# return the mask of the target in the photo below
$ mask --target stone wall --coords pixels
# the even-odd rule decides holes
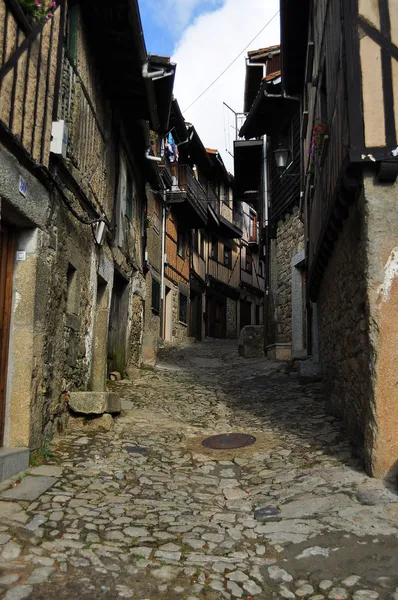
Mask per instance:
[[[226,297],[226,334],[227,338],[237,338],[238,334],[238,318],[237,301]]]
[[[151,191],[149,186],[147,186],[147,213],[148,217],[146,225],[147,239],[146,249],[147,253],[147,266],[149,270],[146,275],[146,287],[145,310],[143,344],[143,361],[146,363],[155,363],[160,337],[160,314],[152,310],[152,279],[161,282],[162,222],[162,206],[156,195]]]
[[[284,348],[284,354],[279,358],[291,358],[292,328],[292,258],[298,253],[304,249],[304,226],[300,219],[298,207],[294,207],[291,214],[286,214],[285,219],[278,222],[276,229],[276,237],[270,241],[270,275],[269,302],[267,310],[267,325],[266,332],[267,346]]]
[[[366,241],[366,261],[367,301],[368,309],[367,326],[371,350],[370,359],[366,365],[367,377],[371,377],[372,389],[368,397],[368,408],[362,417],[366,419],[365,434],[365,461],[369,472],[378,477],[389,477],[397,479],[398,475],[398,298],[398,180],[393,184],[378,183],[374,176],[374,172],[370,170],[365,173],[364,182]]]
[[[344,223],[328,265],[325,271],[317,304],[319,330],[320,356],[329,410],[334,414],[342,417],[349,436],[359,448],[363,448],[366,424],[370,418],[369,407],[371,390],[370,371],[370,353],[369,338],[367,333],[366,282],[365,273],[366,253],[364,225],[365,215],[365,202],[363,196],[356,206],[351,207],[349,217]]]

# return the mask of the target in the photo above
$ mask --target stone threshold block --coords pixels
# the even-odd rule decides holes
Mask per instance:
[[[291,344],[287,343],[276,343],[271,345],[267,346],[266,351],[267,349],[267,356],[268,360],[273,360],[290,361],[292,357]]]
[[[119,396],[113,392],[71,392],[69,399],[69,406],[72,411],[79,414],[88,415],[100,415],[106,413],[112,414],[121,412],[121,401]]]
[[[264,355],[264,337],[265,333],[264,326],[260,325],[250,325],[243,328],[240,333],[238,350],[240,355],[245,358],[258,358]]]
[[[21,472],[26,470],[29,466],[30,451],[29,448],[0,448],[0,481],[3,481]]]

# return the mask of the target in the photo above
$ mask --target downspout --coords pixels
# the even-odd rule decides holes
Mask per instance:
[[[269,304],[269,291],[270,269],[269,235],[268,194],[268,180],[267,157],[267,136],[264,134],[263,147],[263,154],[264,198],[264,206],[263,225],[265,232],[265,246],[266,250],[265,270],[264,310],[263,318],[264,328],[264,352],[266,356],[266,351],[268,336],[268,326]]]
[[[162,225],[161,248],[161,283],[160,298],[161,302],[160,323],[160,335],[161,339],[165,339],[165,304],[164,300],[165,296],[165,287],[164,283],[165,277],[165,250],[166,228],[166,190],[164,187],[162,194],[163,194],[162,209]]]

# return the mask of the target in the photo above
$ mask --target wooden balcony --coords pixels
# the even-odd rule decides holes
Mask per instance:
[[[51,128],[53,117],[53,107],[58,86],[57,77],[57,65],[59,30],[64,9],[63,5],[56,8],[53,17],[47,23],[33,24],[27,19],[17,0],[0,0],[0,123],[3,130],[12,136],[16,143],[22,145],[27,154],[37,163],[48,165],[50,154]]]
[[[186,227],[194,229],[204,227],[207,223],[207,194],[196,178],[194,173],[189,165],[182,165],[172,164],[172,171],[178,182],[178,186],[174,186],[171,191],[167,192],[167,199],[169,203],[173,205],[173,210],[176,215]]]

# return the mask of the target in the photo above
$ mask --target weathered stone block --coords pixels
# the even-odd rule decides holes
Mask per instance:
[[[70,394],[69,401],[69,406],[72,411],[82,414],[92,414],[115,413],[119,413],[121,410],[121,401],[118,395],[113,392],[74,392]]]
[[[241,356],[247,358],[257,358],[264,355],[264,327],[260,325],[250,325],[243,328],[240,334],[238,351]]]

